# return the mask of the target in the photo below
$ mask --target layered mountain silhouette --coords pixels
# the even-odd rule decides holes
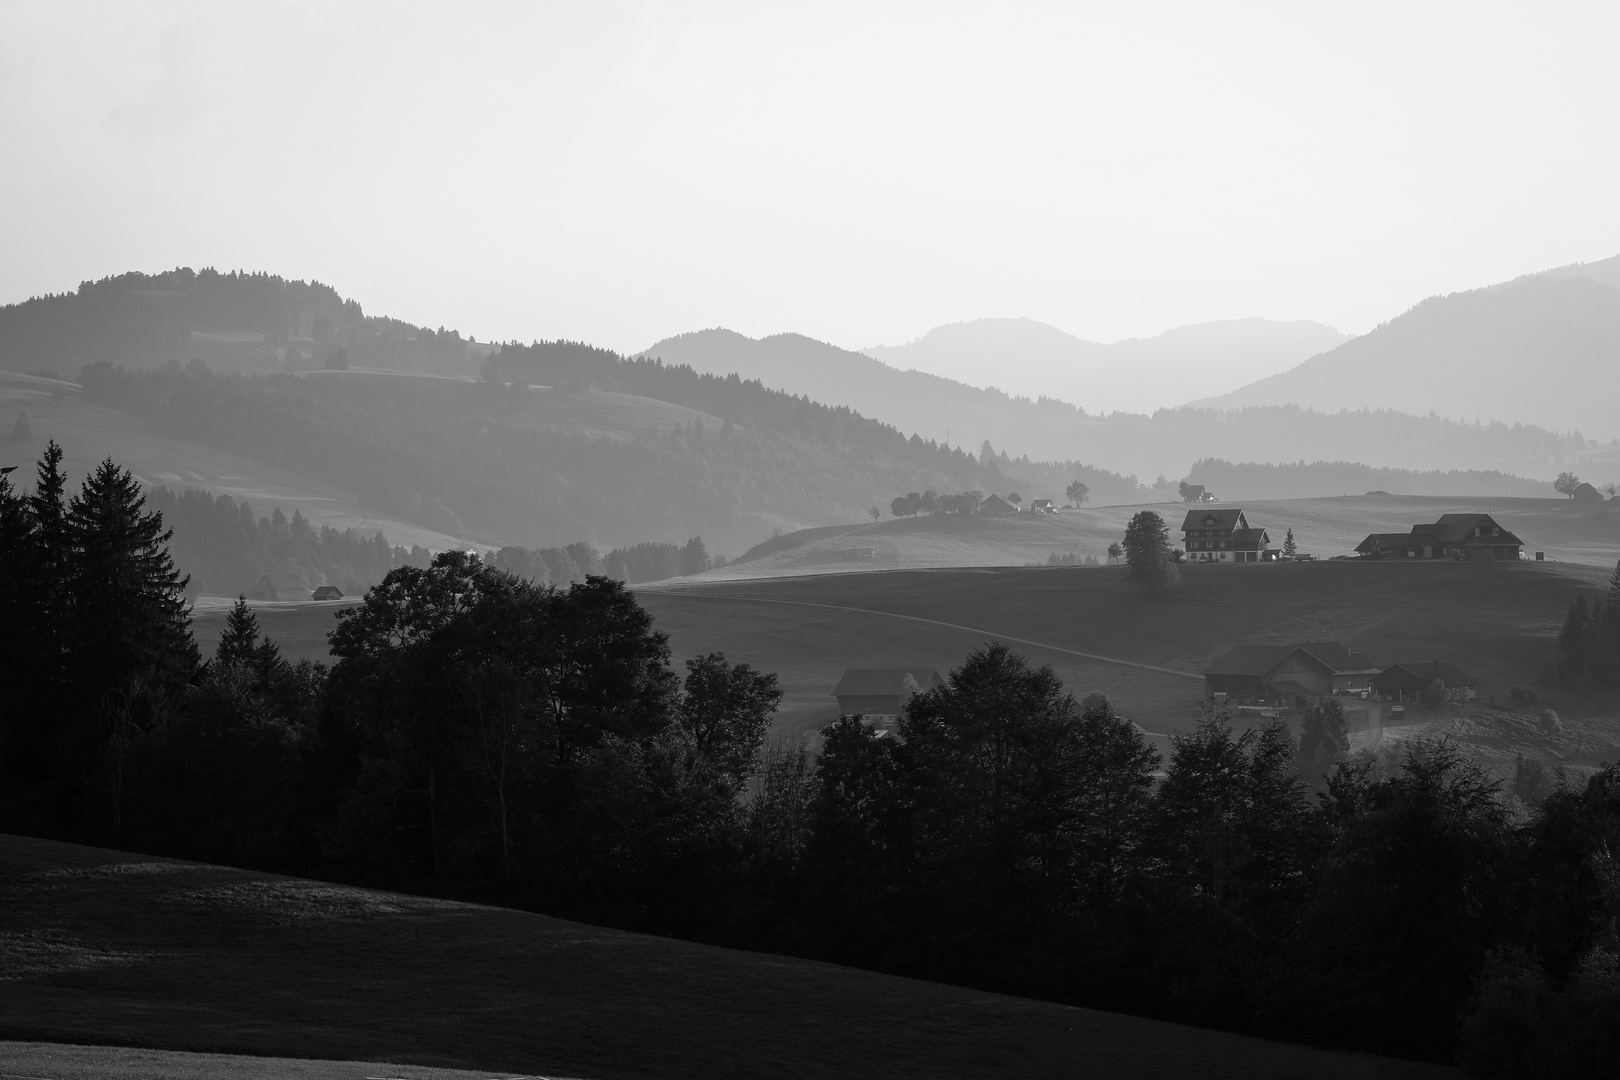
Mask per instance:
[[[868,347],[863,353],[896,367],[922,370],[976,385],[993,385],[1014,394],[1051,397],[1078,403],[1095,412],[1147,412],[1218,393],[1282,370],[1349,340],[1347,335],[1317,322],[1251,318],[1203,323],[1176,328],[1153,337],[1127,339],[1108,344],[1089,341],[1029,318],[988,318],[939,326],[906,345]]]
[[[1607,441],[1620,435],[1620,419],[1614,407],[1614,390],[1620,383],[1620,261],[1619,257],[1530,275],[1500,285],[1429,298],[1388,323],[1285,371],[1195,404],[1219,408],[1290,404],[1325,410],[1385,407],[1422,415],[1432,412],[1444,417],[1519,422]]]

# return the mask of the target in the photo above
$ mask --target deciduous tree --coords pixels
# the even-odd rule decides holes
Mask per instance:
[[[1150,510],[1143,510],[1134,515],[1128,524],[1123,541],[1123,552],[1128,568],[1125,580],[1154,592],[1161,588],[1179,583],[1179,571],[1174,562],[1168,528],[1160,515]]]

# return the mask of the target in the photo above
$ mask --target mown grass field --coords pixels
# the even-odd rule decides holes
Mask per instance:
[[[785,696],[773,733],[790,739],[808,735],[836,717],[832,688],[849,667],[935,667],[944,672],[989,639],[1007,640],[1037,663],[1050,663],[1077,696],[1099,690],[1148,731],[1164,733],[1186,728],[1204,688],[1197,674],[1234,644],[1336,639],[1380,662],[1447,659],[1482,680],[1480,701],[1535,682],[1539,667],[1555,653],[1554,635],[1575,595],[1605,586],[1603,569],[1576,564],[1481,564],[1438,562],[1321,562],[1317,563],[1184,567],[1182,585],[1151,597],[1125,585],[1121,568],[1008,568],[940,569],[694,582],[637,589],[638,598],[670,636],[676,662],[712,651],[778,674]],[[327,657],[325,638],[339,605],[267,604],[256,608],[261,625],[291,656]],[[1548,760],[1590,765],[1615,754],[1605,730],[1620,731],[1611,701],[1555,700],[1566,717],[1593,725],[1591,738],[1540,747]],[[217,638],[225,612],[218,606],[197,615],[195,630],[206,652]],[[1127,662],[1088,659],[1078,652]],[[1455,732],[1466,743],[1472,727]]]
[[[609,930],[513,911],[365,890],[0,835],[0,1039],[141,1046],[150,1048],[485,1070],[501,1073],[595,1078],[848,1077],[1345,1078],[1447,1076],[1451,1070],[1279,1043],[905,979],[830,965]],[[37,1076],[75,1076],[62,1063],[81,1051],[33,1057]],[[304,1073],[315,1078],[412,1074],[367,1072],[359,1065]],[[222,1070],[219,1075],[265,1077],[297,1074]],[[0,1065],[17,1057],[0,1043]]]
[[[1165,519],[1178,546],[1187,504],[1165,504],[1069,508],[1052,515],[1021,514],[1007,517],[922,516],[807,529],[773,539],[756,550],[753,556],[705,576],[721,580],[872,570],[1045,564],[1050,555],[1094,556],[1104,562],[1109,544],[1119,541],[1132,515],[1149,508]],[[1351,554],[1369,532],[1406,532],[1413,524],[1436,521],[1442,514],[1488,512],[1525,541],[1527,552],[1542,551],[1552,560],[1613,567],[1620,554],[1620,513],[1607,503],[1594,506],[1561,499],[1485,499],[1465,497],[1358,495],[1350,496],[1219,504],[1243,507],[1251,526],[1267,528],[1274,546],[1280,547],[1291,527],[1300,551],[1326,558]]]

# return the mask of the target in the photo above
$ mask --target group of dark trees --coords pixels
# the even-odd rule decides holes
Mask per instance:
[[[191,594],[232,595],[249,591],[265,573],[298,574],[310,588],[323,584],[335,584],[347,594],[355,594],[380,581],[390,570],[403,565],[426,566],[432,557],[426,548],[391,546],[380,531],[367,536],[354,529],[337,530],[329,526],[313,527],[297,508],[289,519],[278,507],[268,515],[257,516],[246,502],[196,489],[175,492],[160,486],[147,493],[148,506],[174,530],[169,547],[176,564],[189,575]]]
[[[1586,783],[1543,786],[1534,808],[1515,817],[1494,781],[1445,743],[1418,743],[1397,766],[1345,760],[1342,718],[1329,707],[1309,716],[1298,742],[1281,723],[1244,730],[1206,706],[1164,757],[1098,694],[1077,702],[1052,672],[995,643],[970,654],[942,686],[911,698],[893,734],[846,716],[824,730],[820,753],[765,740],[780,694],[774,677],[711,653],[672,671],[668,643],[621,583],[593,575],[562,590],[456,551],[392,571],[336,621],[330,665],[286,662],[241,604],[205,660],[193,642],[164,527],[127,473],[106,461],[71,499],[50,454],[26,494],[0,478],[0,576],[7,652],[24,672],[0,730],[0,828],[346,881],[503,903],[600,922],[1267,1035],[1464,1063],[1472,1076],[1599,1076],[1620,1049],[1620,770],[1607,766]]]
[[[1590,603],[1583,594],[1573,602],[1558,635],[1559,657],[1551,669],[1557,681],[1611,687],[1620,685],[1620,564],[1617,564],[1606,591],[1593,596]]]
[[[982,491],[973,490],[955,494],[940,494],[931,489],[921,492],[911,492],[893,499],[890,504],[890,512],[894,517],[913,516],[920,514],[936,515],[953,514],[970,515],[977,512],[985,497]]]
[[[1181,487],[1198,486],[1222,492],[1228,500],[1308,498],[1375,491],[1409,495],[1455,495],[1460,494],[1537,497],[1545,492],[1545,482],[1523,478],[1494,470],[1437,470],[1421,471],[1392,467],[1374,467],[1350,461],[1325,461],[1282,463],[1233,462],[1209,457],[1195,462]]]

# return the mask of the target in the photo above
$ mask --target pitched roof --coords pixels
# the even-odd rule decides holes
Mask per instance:
[[[1363,671],[1376,670],[1373,664],[1363,655],[1351,652],[1337,642],[1308,642],[1280,645],[1240,645],[1235,647],[1209,667],[1204,675],[1248,675],[1262,678],[1296,651],[1303,652],[1322,666],[1334,672]]]
[[[1253,543],[1258,544],[1270,540],[1265,528],[1241,528],[1234,530],[1232,538],[1234,543]]]
[[[1014,506],[997,495],[992,494],[980,502],[979,513],[1009,513],[1016,512]]]
[[[306,587],[303,579],[296,574],[284,573],[268,573],[262,576],[261,582],[267,582],[274,590],[301,590]]]
[[[1485,525],[1493,526],[1500,529],[1500,536],[1488,538],[1503,543],[1522,544],[1522,540],[1495,522],[1489,514],[1445,514],[1435,523],[1441,534],[1441,539],[1448,542],[1461,542],[1472,538],[1475,528]]]
[[[1372,533],[1355,548],[1358,553],[1402,549],[1409,547],[1413,538],[1412,533]]]
[[[1409,681],[1425,685],[1438,677],[1446,686],[1476,686],[1479,681],[1449,662],[1432,661],[1402,662],[1391,665],[1374,678],[1375,683],[1384,683],[1392,681]]]
[[[847,669],[833,692],[833,696],[888,696],[903,695],[911,689],[905,681],[909,678],[916,690],[924,691],[944,684],[944,680],[936,669]]]
[[[1248,527],[1242,508],[1204,508],[1189,510],[1181,528],[1183,532],[1202,529],[1211,529],[1230,530]]]
[[[1337,642],[1302,642],[1298,647],[1337,672],[1358,671],[1369,671],[1377,669],[1364,654],[1352,652]]]

